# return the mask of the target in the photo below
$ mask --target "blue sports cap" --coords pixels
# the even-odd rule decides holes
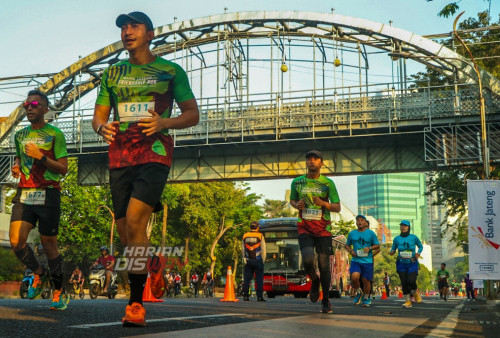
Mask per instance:
[[[400,224],[401,225],[410,226],[410,222],[407,220],[402,220]]]

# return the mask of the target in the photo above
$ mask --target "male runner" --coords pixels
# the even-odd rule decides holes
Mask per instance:
[[[369,297],[371,292],[371,282],[373,278],[373,270],[374,266],[373,253],[380,248],[378,240],[375,233],[369,229],[369,223],[364,215],[356,215],[356,221],[357,229],[353,230],[349,233],[345,247],[352,255],[350,270],[352,286],[356,293],[354,300],[354,304],[359,304],[361,297],[364,308],[371,306],[371,297]],[[360,279],[362,279],[363,291],[360,287]]]
[[[127,256],[139,264],[129,264],[130,300],[122,321],[124,326],[145,326],[145,310],[142,304],[142,295],[148,272],[144,264],[138,263],[147,257],[149,244],[146,229],[148,221],[153,211],[159,204],[172,161],[173,149],[173,140],[169,133],[169,129],[181,129],[196,125],[199,120],[199,111],[185,72],[179,65],[153,55],[150,49],[150,43],[154,37],[153,25],[149,17],[140,11],[117,16],[116,24],[121,30],[121,39],[125,48],[129,54],[129,59],[116,63],[104,71],[101,81],[101,87],[96,103],[93,121],[93,128],[109,145],[110,186],[118,231]],[[151,292],[157,298],[162,297],[164,290],[163,268],[156,255],[149,262],[151,277]],[[174,99],[182,112],[178,117],[171,117]],[[112,108],[114,113],[112,122],[108,122]]]
[[[450,277],[449,271],[446,268],[446,264],[442,262],[440,269],[437,273],[438,281],[438,287],[440,295],[440,299],[444,299],[444,301],[447,301],[448,289],[449,287],[447,279]]]
[[[57,128],[45,122],[44,116],[48,111],[49,102],[47,96],[38,90],[31,90],[23,105],[30,125],[18,131],[15,135],[16,154],[15,163],[11,169],[12,176],[20,179],[17,192],[14,198],[9,232],[10,242],[15,254],[21,262],[35,273],[34,281],[28,291],[28,298],[32,299],[38,296],[42,291],[43,283],[49,279],[44,266],[40,265],[31,247],[26,244],[29,233],[38,223],[41,242],[44,251],[47,257],[50,274],[55,287],[51,308],[55,310],[65,310],[69,302],[69,298],[63,287],[62,258],[58,250],[57,238],[60,218],[60,179],[68,171],[67,152],[64,134]]]
[[[294,179],[291,185],[290,202],[291,206],[299,210],[299,221],[297,225],[299,246],[301,251],[304,267],[312,282],[309,296],[312,302],[317,302],[319,298],[319,287],[321,283],[323,293],[322,308],[321,313],[332,313],[331,305],[328,298],[331,280],[330,267],[330,257],[333,253],[332,240],[330,229],[331,223],[330,212],[339,212],[341,208],[338,192],[333,181],[321,175],[320,170],[323,165],[323,154],[316,150],[311,150],[306,155],[307,174]],[[315,250],[318,256],[318,265],[321,276],[317,275],[314,262]]]

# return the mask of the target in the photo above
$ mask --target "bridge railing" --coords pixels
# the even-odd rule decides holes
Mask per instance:
[[[199,125],[190,128],[171,131],[177,145],[186,144],[207,144],[231,142],[241,142],[252,138],[273,139],[296,136],[305,133],[313,137],[318,133],[343,131],[351,135],[367,129],[377,129],[382,133],[388,132],[396,125],[400,126],[404,123],[431,126],[433,121],[440,118],[479,115],[479,91],[473,86],[458,86],[456,90],[449,87],[433,87],[398,90],[392,89],[388,84],[368,87],[363,92],[357,87],[349,87],[338,89],[330,88],[318,90],[309,90],[254,94],[246,97],[229,97],[227,103],[220,102],[220,98],[209,97],[198,100],[201,115]],[[62,130],[70,147],[83,153],[86,146],[106,146],[93,130],[91,124],[93,109],[82,109],[77,111],[63,112],[51,123]],[[500,113],[500,98],[485,92],[486,102],[486,113]],[[27,125],[26,121],[16,127],[15,131],[0,145],[3,149],[14,151],[14,132]],[[179,114],[178,108],[174,108],[173,117]]]

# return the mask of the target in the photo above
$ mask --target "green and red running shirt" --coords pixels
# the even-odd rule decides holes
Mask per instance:
[[[340,201],[336,186],[332,180],[322,175],[317,179],[309,179],[304,175],[293,179],[291,186],[290,200],[305,200],[305,209],[299,211],[298,234],[310,234],[317,237],[331,236],[331,222],[330,211],[314,204],[313,199],[316,196],[329,203],[339,203]]]
[[[48,158],[54,160],[68,156],[64,134],[57,128],[47,123],[44,127],[35,130],[28,126],[16,132],[15,137],[16,155],[20,160],[20,165],[21,175],[19,184],[19,188],[54,188],[60,191],[60,186],[59,182],[63,175],[51,171],[42,163],[27,155],[25,151],[26,144],[33,143],[38,146],[42,153]]]
[[[114,121],[119,121],[120,125],[114,141],[109,147],[109,168],[113,169],[155,162],[171,166],[173,151],[173,140],[166,129],[148,137],[141,131],[145,128],[139,126],[137,120],[151,117],[147,110],[151,108],[163,118],[170,118],[173,106],[173,99],[177,102],[183,102],[194,98],[186,73],[179,65],[158,57],[153,63],[142,65],[134,65],[125,60],[111,66],[104,71],[101,80],[101,87],[96,103],[100,105],[112,107],[114,112]]]

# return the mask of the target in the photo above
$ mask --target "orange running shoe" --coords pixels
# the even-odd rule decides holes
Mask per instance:
[[[126,307],[125,315],[122,319],[122,323],[124,327],[137,327],[135,326],[145,327],[146,325],[145,317],[146,311],[144,307],[138,302],[134,302]]]
[[[148,268],[150,275],[150,280],[151,292],[154,297],[159,299],[163,296],[165,289],[165,283],[163,275],[164,260],[160,257],[155,255],[150,258],[148,262]]]
[[[27,292],[27,296],[29,299],[33,299],[40,295],[42,291],[43,283],[43,281],[40,275],[35,274],[34,277],[32,284],[29,287]]]

